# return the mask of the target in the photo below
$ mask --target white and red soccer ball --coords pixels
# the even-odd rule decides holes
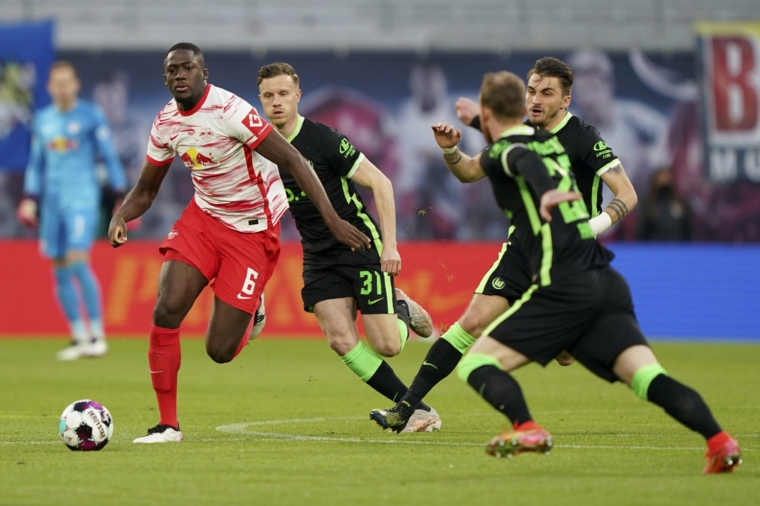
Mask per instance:
[[[113,434],[113,420],[107,409],[98,402],[91,400],[79,400],[69,405],[63,412],[59,421],[59,433],[62,440],[67,447],[74,451],[96,451],[105,447]]]

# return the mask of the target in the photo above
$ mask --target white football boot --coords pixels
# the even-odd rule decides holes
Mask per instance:
[[[264,301],[264,294],[263,291],[260,300],[260,304],[254,315],[254,323],[252,327],[249,342],[255,339],[262,331],[266,323],[266,315]]]
[[[442,424],[442,422],[437,412],[431,407],[429,412],[422,409],[416,409],[410,418],[405,427],[400,433],[427,432],[440,431]]]
[[[428,312],[420,305],[406,295],[403,291],[398,288],[395,288],[396,298],[404,301],[407,303],[409,310],[409,327],[419,336],[425,338],[430,337],[433,332],[433,325],[432,320]]]
[[[179,429],[175,429],[167,425],[159,424],[148,430],[147,436],[140,437],[134,440],[133,443],[158,443],[179,442],[183,442],[183,436]]]
[[[86,350],[88,346],[87,342],[72,341],[69,346],[61,350],[56,353],[56,358],[61,361],[73,361],[78,359],[86,355]]]
[[[90,342],[86,344],[85,348],[85,352],[84,356],[94,358],[100,357],[104,356],[107,352],[108,348],[105,338],[93,338]]]

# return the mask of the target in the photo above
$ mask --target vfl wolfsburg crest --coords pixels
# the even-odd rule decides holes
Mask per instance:
[[[492,284],[493,288],[500,290],[504,288],[506,284],[504,280],[498,277],[493,279]]]

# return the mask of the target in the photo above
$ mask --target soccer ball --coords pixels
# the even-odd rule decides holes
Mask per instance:
[[[105,447],[113,434],[113,420],[108,410],[98,402],[91,400],[79,400],[66,407],[59,420],[59,433],[62,440],[67,447],[74,451],[96,451]]]

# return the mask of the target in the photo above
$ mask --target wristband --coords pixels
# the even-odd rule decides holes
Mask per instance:
[[[594,235],[596,236],[600,234],[607,229],[612,225],[612,220],[609,214],[602,212],[597,216],[589,220],[589,224]]]
[[[454,153],[458,148],[458,143],[457,145],[447,148],[441,148],[441,151],[446,155]]]

